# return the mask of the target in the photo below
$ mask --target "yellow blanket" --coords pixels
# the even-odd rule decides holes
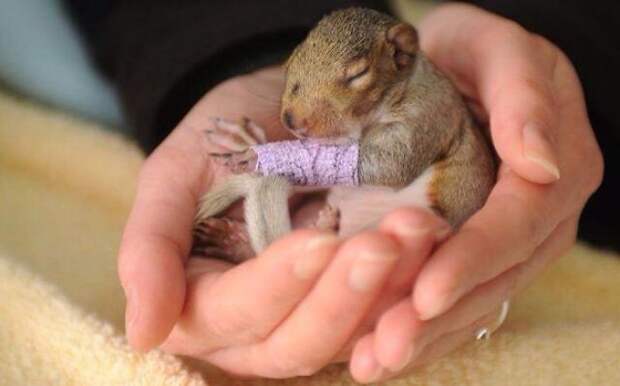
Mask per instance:
[[[137,171],[143,159],[132,143],[92,125],[0,93],[0,385],[234,385],[346,385],[352,383],[342,367],[335,366],[314,377],[281,381],[234,381],[215,371],[201,369],[174,357],[156,351],[145,355],[132,352],[124,340],[122,328],[124,301],[116,276],[115,257],[122,226],[131,203]],[[506,325],[489,341],[470,344],[437,363],[388,385],[620,385],[620,257],[578,246],[549,270],[529,289],[515,300]]]

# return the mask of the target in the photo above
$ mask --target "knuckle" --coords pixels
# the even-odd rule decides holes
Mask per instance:
[[[604,159],[600,149],[590,129],[589,132],[579,138],[580,143],[573,147],[577,153],[574,157],[575,160],[587,160],[587,167],[583,167],[583,165],[572,163],[570,171],[575,174],[572,175],[576,202],[581,205],[600,187],[603,181],[605,170]]]
[[[515,121],[527,121],[537,123],[546,129],[555,127],[558,120],[558,107],[554,90],[550,81],[534,73],[523,72],[513,77],[508,78],[500,84],[498,84],[492,94],[494,99],[501,100],[510,101],[510,104],[501,104],[499,111],[491,112],[491,126],[497,125],[502,126],[509,126],[513,125]],[[554,130],[545,130],[545,135],[552,136]],[[551,141],[555,138],[549,138]]]
[[[528,245],[537,245],[545,239],[550,232],[549,226],[552,225],[550,220],[554,217],[545,211],[543,206],[530,201],[520,194],[514,193],[507,193],[506,202],[511,204],[505,208],[510,211],[510,215],[514,222],[514,226],[518,228],[519,232],[519,236],[521,240],[526,240]]]
[[[482,43],[482,47],[490,47],[504,45],[517,46],[521,46],[525,43],[526,45],[531,34],[522,25],[512,20],[504,18],[496,18],[488,22],[482,27],[481,33],[477,37]]]
[[[543,59],[543,63],[546,64],[551,71],[555,70],[560,60],[570,61],[561,49],[551,41],[541,35],[535,33],[529,32],[528,42],[532,52],[536,53],[539,57]]]
[[[483,32],[487,32],[485,36],[502,41],[518,39],[522,39],[524,35],[528,33],[520,24],[510,19],[504,18],[494,18],[486,24]]]
[[[529,210],[525,207],[526,203],[522,203],[523,210],[519,211],[519,215],[518,222],[521,226],[524,233],[524,240],[530,240],[535,242],[536,244],[542,241],[542,240],[547,234],[545,227],[544,228],[546,215],[539,211]]]
[[[599,188],[603,181],[604,173],[604,162],[603,157],[600,151],[596,145],[595,146],[596,148],[590,153],[592,153],[588,158],[590,161],[590,168],[589,172],[585,174],[586,178],[586,181],[584,185],[587,190],[587,195],[589,196]]]
[[[549,81],[529,76],[524,76],[522,80],[524,85],[534,106],[540,106],[541,112],[551,116],[556,106],[555,98],[553,93],[552,86]]]
[[[531,113],[539,116],[533,117],[546,121],[555,115],[556,103],[552,86],[550,81],[531,73],[523,73],[518,76],[516,76],[506,83],[499,91],[502,93],[509,93],[515,95],[521,95],[527,103],[533,110]]]
[[[533,49],[538,53],[546,56],[551,55],[555,55],[559,50],[559,48],[553,44],[553,43],[543,36],[532,32],[528,32],[528,42]]]

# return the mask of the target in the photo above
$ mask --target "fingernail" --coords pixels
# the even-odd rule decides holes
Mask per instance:
[[[389,368],[392,372],[399,372],[403,370],[411,361],[414,353],[414,349],[413,345],[409,345],[405,354],[399,363],[396,364],[396,365]]]
[[[396,261],[398,257],[393,251],[375,251],[367,250],[361,252],[354,262],[348,279],[350,288],[359,292],[366,292],[370,291],[380,284],[385,274],[386,269],[392,266],[391,262]]]
[[[299,257],[294,264],[293,269],[294,275],[300,279],[305,280],[311,279],[317,276],[323,269],[329,259],[330,255],[322,251],[326,251],[330,248],[338,244],[340,240],[335,234],[324,234],[311,239],[306,243],[304,250],[304,255]]]
[[[126,329],[129,330],[135,323],[138,318],[138,310],[135,301],[134,290],[130,287],[124,289],[126,300],[126,316],[125,314]]]
[[[558,165],[549,140],[546,137],[538,125],[534,124],[526,124],[523,129],[523,149],[525,158],[535,163],[541,167],[557,181],[560,177],[560,173]]]

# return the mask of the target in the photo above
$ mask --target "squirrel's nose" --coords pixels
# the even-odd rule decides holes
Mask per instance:
[[[292,113],[291,114],[290,110],[285,110],[283,114],[283,121],[286,127],[291,130],[295,130],[294,119]]]

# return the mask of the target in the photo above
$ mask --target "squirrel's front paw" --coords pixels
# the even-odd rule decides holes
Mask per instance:
[[[265,131],[251,120],[247,118],[243,118],[240,124],[220,118],[214,118],[210,121],[213,123],[213,127],[205,131],[208,142],[208,152],[215,162],[229,169],[234,173],[243,173],[252,171],[255,169],[257,154],[252,150],[252,146],[265,143],[266,139]]]
[[[238,174],[251,172],[256,169],[257,155],[253,149],[250,148],[243,152],[223,154],[211,154],[211,155],[215,162],[225,167],[234,174]]]
[[[212,127],[204,131],[207,137],[209,148],[208,150],[210,154],[219,154],[237,152],[242,152],[255,145],[266,143],[266,135],[264,129],[249,119],[244,117],[239,124],[222,118],[213,118],[209,120],[212,122]]]

